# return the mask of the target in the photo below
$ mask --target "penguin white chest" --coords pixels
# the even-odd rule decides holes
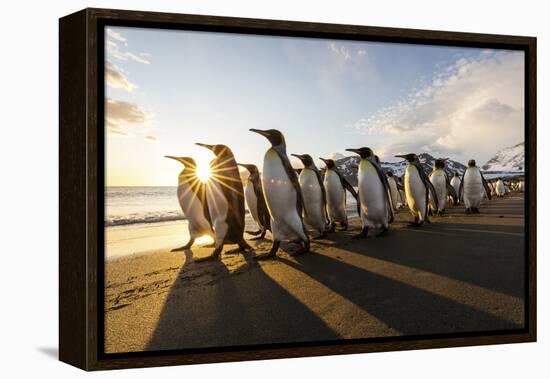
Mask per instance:
[[[407,202],[411,211],[415,214],[421,213],[422,215],[425,211],[426,207],[426,192],[427,190],[423,182],[417,169],[414,165],[408,164],[405,173],[405,191]]]
[[[447,200],[447,186],[446,177],[444,171],[440,169],[433,171],[429,178],[434,187],[437,198],[438,204],[438,210],[444,210]]]
[[[345,191],[342,185],[340,178],[337,173],[332,170],[327,170],[325,174],[324,182],[327,198],[327,205],[329,217],[331,222],[346,222],[347,219],[345,207],[346,197]]]
[[[271,216],[272,230],[274,238],[279,241],[290,240],[298,238],[304,241],[308,239],[304,232],[302,219],[297,209],[297,203],[298,195],[296,189],[290,179],[280,157],[274,149],[271,149],[266,152],[264,159],[262,181],[265,198]]]
[[[396,209],[397,209],[399,202],[400,195],[398,189],[397,184],[394,177],[391,177],[388,179],[388,183],[390,190],[392,198],[392,204],[395,210]]]
[[[214,180],[210,180],[206,186],[206,192],[210,217],[212,221],[213,227],[216,229],[220,223],[226,224],[226,221],[229,207],[223,191],[222,185],[218,183]]]
[[[464,176],[463,191],[464,203],[467,208],[474,207],[478,207],[483,197],[484,190],[479,170],[475,167],[468,167],[466,171]]]
[[[505,186],[503,181],[499,179],[496,184],[496,194],[499,196],[503,196],[505,193]]]
[[[324,204],[322,191],[316,174],[313,170],[305,168],[302,171],[299,177],[299,181],[303,196],[306,210],[305,221],[306,225],[314,229],[324,230],[325,226]]]
[[[193,191],[188,182],[183,182],[178,185],[177,193],[180,206],[188,222],[189,232],[191,237],[194,238],[198,237],[204,234],[210,234],[210,225],[204,214],[204,211],[202,203],[198,197]]]
[[[257,223],[259,223],[259,219],[257,206],[258,200],[255,192],[254,189],[253,183],[247,182],[247,183],[244,190],[245,194],[245,198],[247,206],[252,217]]]
[[[364,223],[373,226],[381,224],[386,224],[389,214],[387,207],[385,188],[375,168],[372,163],[365,159],[362,159],[359,167],[358,176],[359,188],[358,188],[361,207],[361,216]]]
[[[458,195],[460,188],[460,183],[461,181],[458,176],[453,176],[453,177],[450,182],[451,185],[455,190]]]

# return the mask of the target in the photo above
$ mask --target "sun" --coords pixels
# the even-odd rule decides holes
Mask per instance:
[[[211,175],[210,167],[209,162],[205,161],[198,161],[197,164],[196,174],[200,181],[204,183],[208,182],[209,179]]]

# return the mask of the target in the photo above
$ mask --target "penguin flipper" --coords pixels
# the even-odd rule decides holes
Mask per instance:
[[[459,188],[459,192],[458,196],[461,203],[463,202],[464,190],[464,181],[466,170],[465,170],[462,176]]]
[[[319,184],[321,189],[322,195],[323,210],[324,210],[326,220],[328,220],[327,198],[326,191],[326,190],[323,183],[323,179],[320,171],[315,167],[313,170],[315,173]]]
[[[270,219],[270,215],[268,209],[263,192],[262,185],[258,177],[253,179],[252,183],[253,185],[253,189],[257,199],[257,207],[260,224],[267,230],[271,230]]]
[[[433,185],[426,174],[424,170],[419,162],[415,162],[412,164],[414,164],[418,171],[421,179],[427,189],[426,200],[426,204],[428,204],[429,200],[428,202],[429,193],[431,193],[433,200],[435,208],[438,209],[439,207],[438,200],[437,198],[435,189]]]
[[[305,209],[303,196],[296,172],[292,167],[288,158],[285,152],[282,152],[277,149],[275,149],[283,164],[285,170],[290,181],[294,187],[297,194],[297,198],[296,209],[300,217],[302,217],[302,214],[307,212]]]
[[[381,168],[375,160],[369,160],[369,161],[373,166],[378,174],[379,178],[383,185],[385,193],[385,198],[387,207],[389,210],[389,221],[393,223],[394,217],[393,208],[393,204],[391,194],[391,190],[388,182],[387,177],[383,172]]]
[[[357,210],[359,217],[360,215],[360,202],[358,193],[357,193],[353,187],[346,178],[343,177],[341,173],[337,170],[336,169],[333,171],[337,174],[344,189],[348,191],[353,196],[356,201],[357,205]]]

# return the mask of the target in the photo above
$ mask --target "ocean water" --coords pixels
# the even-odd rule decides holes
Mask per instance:
[[[177,187],[107,187],[105,194],[105,227],[124,225],[155,223],[169,221],[183,220],[184,216],[179,205],[177,197]]]
[[[170,221],[184,220],[185,218],[178,203],[177,194],[177,187],[107,187],[105,194],[105,227],[139,224],[151,224]],[[355,200],[349,195],[347,198],[347,205],[348,213],[353,216],[355,204]]]
[[[188,226],[177,200],[177,187],[107,187],[105,194],[105,260],[131,255],[170,249],[184,245],[189,239]],[[347,212],[350,218],[357,217],[354,199],[348,196]],[[248,212],[245,218],[245,230],[257,230],[257,226]],[[198,246],[212,242],[208,236],[198,238],[195,242]]]

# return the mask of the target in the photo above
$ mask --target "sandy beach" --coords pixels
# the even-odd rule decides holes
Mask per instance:
[[[192,258],[210,254],[212,248],[196,247],[186,252],[169,252],[184,241],[173,240],[182,224],[158,225],[163,237],[155,237],[145,230],[140,238],[133,233],[132,242],[116,244],[118,254],[106,261],[105,290],[105,349],[107,353],[326,340],[522,328],[524,321],[524,203],[522,194],[511,194],[483,204],[480,215],[464,215],[464,207],[450,207],[444,217],[432,217],[432,224],[419,228],[407,227],[411,217],[407,210],[400,210],[388,236],[361,240],[350,239],[360,229],[359,220],[354,218],[348,231],[330,234],[327,239],[312,242],[312,254],[291,257],[293,245],[284,245],[277,259],[255,262],[253,252],[242,255],[222,255],[221,261],[197,263]],[[158,243],[142,244],[148,238],[161,238],[164,247],[147,253],[132,249],[132,256],[122,250],[140,246],[155,247]],[[258,253],[269,250],[270,240],[252,243]]]

